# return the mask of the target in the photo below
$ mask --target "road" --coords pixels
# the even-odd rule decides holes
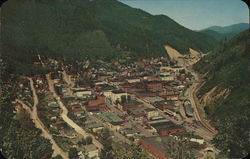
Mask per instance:
[[[199,124],[199,125],[211,133],[212,133],[212,136],[216,134],[216,132],[214,128],[208,123],[201,118],[199,113],[198,111],[197,104],[195,100],[195,92],[197,87],[199,83],[195,82],[194,82],[192,86],[187,90],[188,94],[188,100],[189,98],[192,106],[193,106],[194,110],[194,118]],[[195,81],[199,81],[199,77],[198,76],[192,69],[188,69],[194,77],[195,79]]]
[[[40,119],[37,114],[37,106],[39,102],[34,85],[33,80],[30,78],[27,79],[30,81],[30,85],[33,95],[34,104],[32,108],[32,109],[28,106],[22,101],[21,100],[17,100],[30,115],[31,118],[35,124],[36,128],[42,130],[42,136],[47,139],[49,139],[51,144],[52,144],[53,153],[52,156],[54,157],[58,155],[62,156],[63,159],[69,159],[68,154],[68,153],[62,150],[57,144],[54,140],[52,136],[46,128]]]
[[[99,149],[103,149],[103,145],[97,140],[95,138],[93,135],[88,133],[83,129],[67,116],[68,112],[67,108],[65,106],[61,100],[61,99],[56,93],[54,87],[54,83],[50,76],[50,74],[46,74],[47,82],[48,80],[49,89],[52,93],[60,107],[62,111],[62,113],[60,114],[63,120],[76,131],[79,135],[84,137],[85,139],[87,136],[91,136],[93,140],[93,144]]]

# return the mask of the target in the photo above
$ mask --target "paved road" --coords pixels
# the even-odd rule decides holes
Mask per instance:
[[[65,106],[58,95],[56,93],[54,87],[54,83],[50,76],[50,74],[46,74],[46,77],[48,82],[49,88],[55,98],[56,98],[57,102],[59,105],[62,111],[61,116],[64,121],[70,126],[79,134],[85,138],[88,136],[91,136],[93,140],[93,144],[99,149],[102,149],[103,147],[103,145],[97,140],[96,140],[94,136],[88,133],[83,129],[67,116],[68,112],[67,108]]]
[[[34,85],[33,80],[30,78],[28,78],[30,82],[30,85],[33,95],[34,104],[32,108],[33,108],[32,111],[30,107],[26,105],[23,101],[19,100],[17,100],[29,114],[30,114],[31,118],[35,124],[36,127],[42,130],[42,136],[50,140],[51,144],[52,144],[53,154],[52,156],[55,157],[57,155],[61,155],[63,159],[69,159],[68,154],[68,153],[62,150],[57,144],[54,140],[52,136],[46,128],[40,119],[37,114],[37,106],[39,102]]]

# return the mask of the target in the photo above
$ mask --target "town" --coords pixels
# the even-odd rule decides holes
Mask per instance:
[[[201,124],[202,122],[197,119],[197,112],[192,99],[195,84],[197,84],[197,79],[191,71],[187,61],[196,61],[200,58],[198,53],[180,57],[172,57],[171,62],[166,57],[146,59],[139,61],[132,62],[124,61],[117,60],[115,63],[108,63],[101,61],[96,61],[96,63],[92,63],[88,60],[81,62],[77,61],[74,65],[52,59],[44,60],[38,55],[38,60],[35,64],[49,67],[52,71],[44,76],[36,76],[32,78],[24,78],[20,79],[18,97],[16,109],[18,113],[22,107],[30,112],[33,120],[37,127],[43,131],[44,136],[50,140],[54,149],[54,156],[60,155],[64,158],[68,158],[68,152],[70,148],[75,148],[79,158],[94,158],[98,159],[101,151],[104,147],[105,138],[109,135],[112,139],[112,143],[121,143],[128,146],[136,143],[140,143],[143,149],[153,158],[165,159],[175,157],[184,158],[180,143],[188,142],[190,145],[188,149],[195,158],[203,158],[209,152],[213,151],[213,147],[210,143],[213,131]]]

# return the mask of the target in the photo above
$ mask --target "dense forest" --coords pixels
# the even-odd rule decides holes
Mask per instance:
[[[153,16],[141,10],[132,8],[122,3],[115,0],[95,0],[93,1],[85,0],[10,0],[2,5],[1,12],[1,54],[10,58],[15,66],[21,70],[30,69],[33,62],[37,60],[37,55],[58,58],[63,58],[69,60],[94,59],[109,60],[120,57],[125,52],[133,58],[159,56],[167,56],[163,46],[169,45],[184,53],[188,52],[188,49],[191,48],[205,52],[214,48],[217,44],[213,38],[202,33],[195,32],[185,28],[166,16],[162,15]]]
[[[214,99],[205,106],[205,110],[208,117],[211,119],[214,126],[218,131],[218,132],[213,141],[216,146],[231,158],[241,158],[250,152],[250,148],[249,135],[250,129],[249,125],[250,121],[250,75],[249,65],[250,61],[249,47],[250,45],[249,38],[250,34],[248,29],[247,31],[243,32],[228,42],[223,44],[214,52],[208,55],[195,65],[196,70],[204,74],[207,73],[205,80],[206,82],[199,91],[198,96],[202,97],[205,94],[216,87],[215,91],[211,95]]]

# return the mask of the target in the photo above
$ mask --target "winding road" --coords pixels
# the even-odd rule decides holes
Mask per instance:
[[[30,114],[30,116],[34,123],[36,127],[37,128],[41,130],[42,130],[42,136],[45,138],[50,140],[50,142],[52,145],[53,152],[52,157],[54,157],[58,155],[62,156],[63,159],[69,159],[68,154],[68,153],[64,151],[59,147],[55,141],[52,136],[46,128],[42,121],[40,119],[37,114],[37,106],[39,102],[34,85],[33,80],[30,78],[27,79],[30,81],[30,85],[32,92],[33,96],[34,104],[32,108],[32,109],[28,106],[22,101],[17,99],[16,101],[21,104],[26,111]]]
[[[61,99],[57,94],[55,91],[54,87],[54,83],[50,76],[50,74],[46,74],[47,82],[48,80],[49,89],[52,93],[55,98],[56,98],[57,102],[59,105],[62,111],[61,116],[64,121],[76,131],[79,135],[84,137],[85,139],[87,136],[91,136],[93,140],[93,144],[99,149],[103,149],[103,145],[97,140],[96,140],[94,136],[88,133],[83,129],[67,116],[68,112],[67,108],[65,106],[61,100]]]

